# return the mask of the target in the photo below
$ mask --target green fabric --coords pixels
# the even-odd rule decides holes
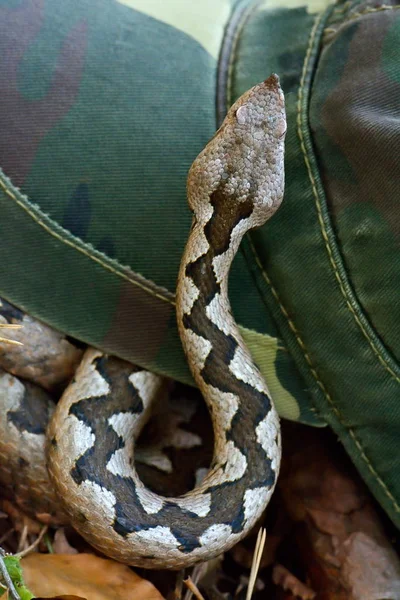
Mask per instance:
[[[400,417],[398,403],[400,369],[396,359],[398,298],[396,274],[400,264],[393,237],[393,227],[398,220],[394,205],[399,191],[396,145],[399,135],[400,98],[398,84],[387,73],[399,72],[400,66],[395,47],[395,32],[400,33],[398,6],[347,6],[320,14],[310,22],[306,48],[301,52],[302,41],[297,30],[297,38],[281,37],[277,53],[276,25],[262,32],[269,45],[265,55],[272,57],[270,67],[281,72],[283,66],[303,55],[299,81],[283,68],[282,83],[286,93],[289,122],[286,157],[286,191],[283,206],[268,227],[254,233],[245,250],[280,332],[312,394],[312,401],[319,414],[335,430],[378,499],[396,523],[400,524],[400,477],[398,452]],[[255,74],[254,53],[249,50],[237,66],[235,96],[260,77],[263,67]],[[257,47],[256,33],[261,29],[257,18],[247,28],[248,44]],[[260,260],[254,260],[254,248]]]
[[[215,38],[220,46],[226,23],[212,18],[207,30],[196,39],[186,33],[191,10],[179,15],[185,25],[182,31],[132,8],[133,4],[154,8],[157,3],[68,0],[62,3],[44,2],[42,9],[30,2],[19,3],[18,8],[0,7],[2,58],[4,81],[0,119],[3,132],[7,132],[0,145],[0,163],[14,185],[3,179],[1,246],[7,257],[0,267],[0,293],[39,318],[77,338],[146,367],[187,383],[191,380],[176,329],[173,296],[178,268],[191,218],[186,202],[185,185],[188,167],[216,129],[215,90],[218,66]],[[320,425],[310,404],[304,384],[269,315],[241,252],[235,261],[231,282],[231,301],[244,336],[269,381],[272,394],[283,416]],[[232,7],[221,2],[214,9],[216,15],[228,19]],[[238,16],[247,16],[247,3],[238,3]],[[8,251],[23,238],[19,251]],[[163,17],[167,18],[164,8],[158,3]],[[42,287],[48,289],[44,303]],[[15,240],[15,229],[22,233]],[[14,187],[18,185],[25,198]]]
[[[349,2],[292,7],[294,2],[203,0],[193,5],[176,0],[62,0],[0,0],[0,163],[4,172],[0,179],[0,294],[21,308],[74,337],[178,380],[191,382],[176,330],[173,297],[180,257],[191,222],[185,199],[185,176],[193,159],[214,131],[225,109],[244,91],[273,72],[279,73],[287,101],[286,191],[283,206],[266,226],[248,235],[235,261],[229,287],[233,310],[245,339],[267,380],[281,416],[315,425],[328,424],[335,430],[374,494],[396,524],[400,524],[400,459],[396,451],[400,429],[399,306],[397,288],[400,266],[398,247],[398,145],[400,116],[399,7],[396,3]]]

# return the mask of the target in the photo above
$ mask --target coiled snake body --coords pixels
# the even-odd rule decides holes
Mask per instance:
[[[73,379],[58,404],[47,433],[48,445],[47,460],[51,481],[73,525],[91,544],[110,556],[129,564],[152,568],[180,568],[212,557],[226,550],[243,537],[261,515],[274,489],[280,462],[280,439],[278,418],[265,383],[241,338],[231,313],[228,297],[228,276],[231,263],[245,232],[264,223],[279,206],[283,195],[284,175],[283,160],[286,125],[283,95],[276,75],[272,75],[263,83],[252,88],[233,105],[221,127],[192,165],[188,178],[188,200],[195,217],[181,263],[176,296],[179,331],[192,373],[207,402],[212,417],[215,439],[214,456],[209,473],[199,487],[178,498],[161,497],[146,489],[136,474],[133,463],[133,444],[146,419],[151,400],[160,385],[160,377],[93,349],[87,350]]]

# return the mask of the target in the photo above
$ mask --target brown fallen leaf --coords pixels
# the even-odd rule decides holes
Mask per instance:
[[[146,444],[143,446],[143,437],[139,439],[138,445],[135,449],[135,461],[155,468],[168,474],[173,472],[173,464],[165,452],[165,448],[188,449],[203,445],[200,436],[190,431],[185,430],[182,426],[190,423],[198,408],[199,397],[186,395],[184,403],[174,390],[171,385],[154,405],[150,423],[146,431],[147,435]]]
[[[36,600],[88,600],[79,596],[71,595],[57,595],[59,596],[54,596],[50,598],[48,597],[36,598]]]
[[[175,384],[170,387],[169,394],[161,400],[155,408],[152,417],[139,438],[135,451],[135,461],[139,477],[145,485],[156,493],[166,496],[172,496],[181,495],[194,488],[195,480],[195,475],[198,469],[208,468],[212,460],[213,450],[213,433],[211,419],[204,402],[199,392],[182,384]]]
[[[285,509],[294,524],[293,531],[299,559],[297,567],[302,570],[304,580],[316,593],[317,600],[374,600],[381,599],[400,600],[400,559],[393,546],[391,530],[376,506],[368,490],[336,439],[328,430],[320,430],[288,423],[283,427],[287,442],[279,483],[279,489]],[[300,589],[289,573],[275,570],[275,581],[286,589]]]
[[[300,581],[282,565],[276,564],[273,569],[272,577],[275,584],[282,587],[286,591],[290,591],[293,596],[302,600],[313,600],[317,594],[313,590]]]
[[[60,595],[74,595],[92,600],[164,600],[156,588],[148,581],[143,579],[128,567],[112,560],[101,558],[91,554],[65,555],[54,555],[33,553],[21,560],[21,565],[26,586],[38,597],[50,597]]]

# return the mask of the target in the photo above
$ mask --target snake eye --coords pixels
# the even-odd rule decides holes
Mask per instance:
[[[241,125],[245,124],[245,123],[247,119],[247,111],[245,106],[243,105],[239,107],[236,112],[236,116],[237,122]]]

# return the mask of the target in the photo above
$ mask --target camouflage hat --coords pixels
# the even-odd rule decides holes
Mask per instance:
[[[247,237],[235,261],[229,287],[233,309],[245,339],[264,374],[282,417],[320,426],[328,423],[337,433],[371,489],[395,522],[400,523],[400,474],[398,452],[400,413],[396,406],[400,385],[397,285],[396,188],[399,184],[396,149],[399,105],[399,5],[373,2],[312,3],[265,1],[201,0],[193,8],[176,0],[102,0],[96,1],[4,0],[0,3],[0,124],[0,163],[4,173],[0,180],[0,294],[33,315],[72,336],[155,371],[186,382],[191,382],[177,334],[174,312],[174,291],[179,262],[191,220],[185,197],[186,174],[190,164],[213,133],[229,105],[247,88],[277,71],[287,98],[286,200],[274,220]]]

